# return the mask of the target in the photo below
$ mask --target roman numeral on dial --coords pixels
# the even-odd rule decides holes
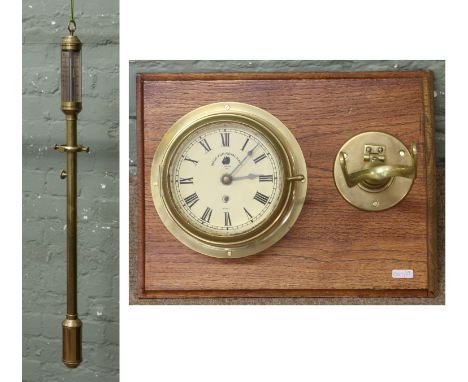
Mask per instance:
[[[195,160],[185,157],[184,159],[185,161],[189,161],[195,164],[198,164],[198,162],[199,161]]]
[[[213,210],[211,208],[207,207],[202,216],[201,219],[207,222],[210,222],[210,220],[212,213]]]
[[[257,191],[254,197],[254,199],[263,204],[266,204],[268,201],[269,197]]]
[[[228,212],[224,212],[225,218],[225,226],[232,226],[230,215],[230,213]]]
[[[259,175],[259,181],[262,182],[273,182],[273,175]]]
[[[221,133],[222,146],[225,147],[229,147],[230,145],[230,133],[229,133],[223,132],[225,133]]]
[[[249,141],[249,138],[247,138],[244,144],[245,145],[243,145],[241,150],[244,151],[244,150],[247,145]]]
[[[207,152],[211,151],[211,148],[208,143],[206,139],[204,139],[198,142],[203,146],[203,147],[206,151]]]
[[[185,203],[187,204],[189,208],[193,207],[199,200],[198,194],[194,193],[188,196],[189,197],[184,198]]]
[[[189,177],[191,178],[182,178],[179,180],[179,184],[193,184],[193,177]]]
[[[255,164],[256,164],[265,158],[266,158],[266,156],[264,153],[262,154],[256,158],[254,160]]]
[[[244,210],[249,219],[252,219],[253,217],[245,207],[244,206]]]

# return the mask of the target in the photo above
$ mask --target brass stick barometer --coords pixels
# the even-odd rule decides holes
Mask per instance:
[[[76,368],[82,360],[82,321],[78,318],[77,305],[77,153],[83,151],[88,152],[90,148],[77,144],[77,116],[82,107],[81,100],[81,42],[78,37],[74,35],[76,28],[73,11],[73,0],[71,0],[70,7],[71,11],[70,20],[68,25],[69,35],[63,38],[61,42],[61,109],[64,113],[66,118],[66,145],[55,145],[55,150],[66,153],[67,157],[67,169],[61,171],[60,178],[66,179],[67,189],[67,308],[66,317],[62,324],[63,346],[63,362],[70,368]]]

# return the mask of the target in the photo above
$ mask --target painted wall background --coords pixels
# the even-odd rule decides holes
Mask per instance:
[[[293,60],[241,61],[237,60],[229,61],[201,61],[130,61],[129,69],[130,103],[129,107],[130,145],[130,175],[136,175],[136,142],[135,83],[136,73],[163,73],[192,72],[196,73],[209,72],[271,72],[278,71],[282,72],[301,71],[366,71],[421,70],[432,70],[435,78],[434,94],[435,106],[436,152],[439,165],[443,164],[445,159],[445,61],[441,60],[419,61],[400,60],[368,61],[357,60],[337,61],[319,60],[321,61]]]
[[[23,381],[98,381],[103,382],[118,381],[119,361],[119,262],[118,169],[119,115],[119,0],[75,1],[76,33],[83,42],[83,111],[79,114],[78,143],[90,146],[91,152],[78,154],[78,264],[79,270],[78,295],[79,315],[83,322],[83,363],[76,369],[68,369],[61,363],[61,321],[65,318],[66,302],[66,184],[59,177],[60,172],[66,165],[66,155],[53,150],[54,144],[65,143],[65,127],[64,116],[60,109],[60,39],[68,33],[69,0],[23,0],[23,32],[22,43],[23,77],[23,354]]]

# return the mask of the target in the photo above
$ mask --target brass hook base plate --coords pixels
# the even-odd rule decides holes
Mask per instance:
[[[334,165],[334,178],[337,189],[344,199],[352,205],[362,210],[371,211],[381,211],[392,207],[399,203],[408,193],[412,186],[414,179],[402,177],[395,177],[383,187],[380,189],[370,189],[360,184],[354,187],[349,187],[346,182],[340,164],[340,153],[343,151],[349,173],[352,173],[363,169],[371,165],[370,161],[364,161],[364,149],[366,145],[373,145],[385,147],[385,164],[394,165],[402,165],[409,166],[413,165],[413,160],[411,154],[406,146],[399,140],[390,134],[379,132],[365,132],[357,135],[348,140],[340,149],[337,154]]]

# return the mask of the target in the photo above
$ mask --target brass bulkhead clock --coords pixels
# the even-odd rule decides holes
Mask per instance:
[[[166,228],[182,243],[200,253],[217,258],[237,258],[259,253],[280,240],[293,226],[301,211],[307,190],[307,169],[300,146],[288,128],[278,119],[266,111],[251,105],[234,102],[220,102],[200,107],[181,117],[165,134],[154,155],[151,171],[151,187],[153,200],[157,211]]]

